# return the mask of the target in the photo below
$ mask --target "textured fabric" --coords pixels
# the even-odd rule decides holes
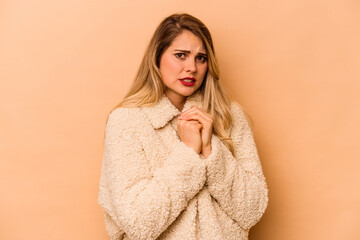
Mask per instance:
[[[248,239],[249,229],[259,221],[268,204],[268,190],[251,130],[243,112],[240,107],[235,101],[231,103],[231,113],[233,117],[233,124],[228,131],[235,147],[235,157],[218,137],[213,134],[211,139],[212,153],[206,158],[181,142],[177,134],[176,122],[181,113],[164,94],[160,101],[154,107],[128,108],[117,108],[110,114],[106,125],[104,150],[98,196],[98,202],[103,209],[106,230],[112,240],[125,239],[192,239],[217,240],[233,239],[239,240]],[[183,111],[187,110],[193,105],[201,107],[201,96],[198,92],[187,98]]]

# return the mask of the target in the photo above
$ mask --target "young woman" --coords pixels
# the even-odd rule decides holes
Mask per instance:
[[[219,72],[211,36],[205,25],[199,19],[187,14],[173,14],[162,21],[156,30],[149,44],[133,85],[121,103],[112,110],[108,117],[105,133],[105,142],[99,189],[98,202],[104,211],[106,229],[111,239],[202,239],[206,240],[225,239],[248,239],[248,230],[259,221],[267,206],[268,200],[267,186],[251,130],[241,106],[230,98],[219,82]]]

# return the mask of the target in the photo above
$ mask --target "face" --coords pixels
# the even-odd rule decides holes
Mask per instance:
[[[200,38],[195,35],[191,32],[187,30],[183,30],[183,32],[175,38],[169,47],[165,50],[160,59],[160,70],[163,82],[166,86],[165,94],[171,99],[175,99],[179,100],[191,95],[199,88],[204,80],[208,65],[207,60],[206,50]],[[183,78],[191,78],[190,80],[186,80]]]

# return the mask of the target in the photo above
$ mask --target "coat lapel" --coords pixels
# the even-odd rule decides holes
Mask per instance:
[[[176,129],[172,127],[170,123],[173,118],[181,114],[181,113],[171,102],[164,94],[160,100],[153,106],[149,107],[141,107],[141,109],[149,121],[151,123],[145,127],[144,126],[143,132],[140,136],[145,153],[148,160],[149,160],[150,168],[154,171],[159,167],[160,167],[169,154],[174,141],[180,141],[176,133]],[[200,92],[197,92],[192,95],[188,97],[184,105],[182,112],[188,110],[192,105],[202,108],[202,98]],[[153,149],[156,148],[156,151]]]
[[[180,110],[176,108],[164,93],[161,98],[154,106],[148,107],[143,107],[142,109],[145,113],[154,129],[158,129],[163,127],[176,116],[181,114]],[[202,98],[201,93],[198,91],[192,95],[188,97],[184,105],[182,112],[186,111],[188,109],[193,105],[202,108]]]

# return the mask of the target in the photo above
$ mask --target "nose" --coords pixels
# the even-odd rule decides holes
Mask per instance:
[[[196,72],[196,63],[194,59],[188,58],[185,65],[185,71],[188,72]]]

